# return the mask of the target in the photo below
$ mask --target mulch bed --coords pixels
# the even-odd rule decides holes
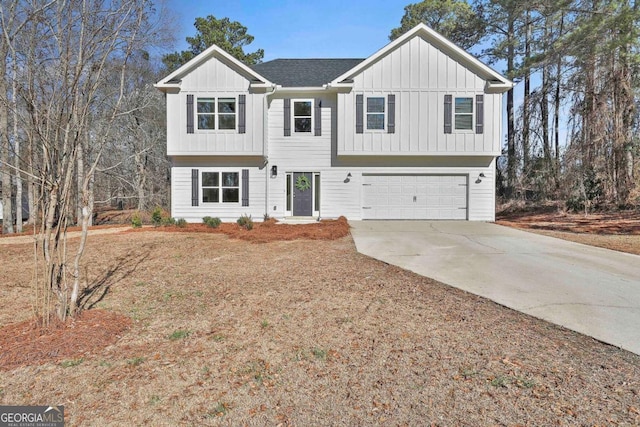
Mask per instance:
[[[640,235],[640,211],[625,211],[602,213],[593,213],[588,215],[562,212],[543,212],[535,213],[524,211],[517,212],[503,212],[497,214],[496,221],[499,224],[534,230],[550,230],[577,233],[627,235]]]
[[[262,222],[256,222],[250,231],[234,223],[223,223],[215,229],[204,224],[188,224],[184,227],[172,226],[163,226],[155,228],[137,228],[129,230],[129,232],[142,232],[156,230],[166,232],[182,232],[215,233],[225,234],[231,238],[256,243],[265,243],[277,241],[289,241],[302,239],[315,240],[334,240],[349,235],[348,221],[344,216],[336,220],[324,220],[309,224],[282,224],[273,219]]]
[[[99,309],[95,309],[82,312],[77,318],[71,319],[66,322],[54,321],[47,327],[41,326],[41,322],[34,320],[29,320],[6,326],[0,330],[0,370],[7,371],[23,366],[32,365],[39,365],[49,362],[57,362],[70,359],[78,359],[94,353],[116,342],[121,335],[131,326],[131,318],[119,314]]]

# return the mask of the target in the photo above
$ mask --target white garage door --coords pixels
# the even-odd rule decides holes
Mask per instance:
[[[363,219],[456,219],[463,220],[467,219],[467,175],[363,175]]]

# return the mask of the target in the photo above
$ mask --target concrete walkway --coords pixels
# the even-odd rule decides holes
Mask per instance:
[[[489,223],[441,221],[350,221],[352,235],[359,252],[484,297],[511,308],[568,328],[640,355],[640,256],[593,247],[526,232]]]

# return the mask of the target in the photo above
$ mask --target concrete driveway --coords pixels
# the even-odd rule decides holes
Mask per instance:
[[[484,297],[511,308],[568,328],[640,355],[640,256],[612,251],[525,232],[489,223],[453,221],[350,221],[352,235],[359,252]]]

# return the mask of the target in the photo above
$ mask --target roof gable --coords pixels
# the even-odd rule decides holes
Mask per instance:
[[[219,60],[229,67],[248,79],[254,81],[261,83],[270,84],[269,80],[259,74],[251,68],[228,53],[216,45],[213,45],[204,51],[155,84],[155,87],[162,90],[179,87],[182,78],[210,59],[215,58]]]
[[[503,92],[513,87],[513,83],[501,74],[491,68],[429,27],[423,24],[419,24],[399,38],[384,47],[346,72],[336,77],[330,84],[332,86],[338,86],[350,81],[364,70],[380,60],[415,37],[421,37],[426,41],[450,57],[478,75],[487,81],[487,89],[491,92]]]

